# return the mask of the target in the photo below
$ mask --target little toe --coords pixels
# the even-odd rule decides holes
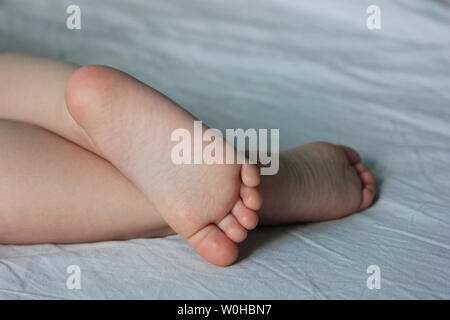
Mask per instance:
[[[231,213],[224,217],[218,224],[218,227],[233,241],[237,243],[239,243],[245,240],[247,236],[247,232],[246,230]]]
[[[242,200],[239,200],[235,205],[232,210],[232,214],[236,217],[237,221],[245,228],[248,230],[251,230],[255,228],[258,224],[259,218],[257,214],[253,211],[248,208],[243,204]]]
[[[220,266],[227,266],[232,264],[238,257],[238,248],[235,242],[229,239],[227,235],[214,224],[210,224],[205,227],[187,239],[187,240],[196,251],[205,259],[211,263]]]
[[[255,188],[248,187],[244,185],[241,185],[240,194],[240,196],[244,205],[248,208],[252,210],[256,211],[260,209],[262,205],[262,198],[258,190]]]
[[[258,167],[252,164],[243,164],[241,168],[241,179],[244,184],[248,187],[255,187],[259,185],[260,183],[260,175]]]
[[[353,165],[361,161],[359,154],[353,149],[347,146],[341,145],[337,146],[341,148],[345,152],[350,163],[351,164]]]

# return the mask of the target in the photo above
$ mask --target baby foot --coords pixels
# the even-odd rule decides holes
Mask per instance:
[[[357,152],[348,147],[335,145],[323,142],[314,142],[291,149],[280,153],[280,169],[277,175],[271,176],[262,176],[259,189],[264,200],[263,206],[258,213],[262,224],[275,224],[320,221],[335,219],[363,210],[370,206],[376,193],[375,178],[365,165],[360,162],[360,157]]]
[[[253,229],[258,224],[258,217],[254,211],[260,209],[262,201],[259,193],[256,188],[260,181],[259,172],[256,166],[250,165],[227,164],[201,165],[175,165],[171,159],[171,134],[175,129],[182,128],[189,130],[192,136],[195,118],[162,94],[126,74],[111,68],[100,66],[89,66],[78,69],[69,79],[66,86],[66,102],[69,112],[91,140],[95,150],[113,164],[141,190],[150,200],[156,209],[171,227],[191,244],[200,255],[213,264],[225,266],[234,262],[239,254],[236,243],[245,240],[248,229]]]

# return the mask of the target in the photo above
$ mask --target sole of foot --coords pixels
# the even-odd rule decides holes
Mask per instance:
[[[368,208],[372,203],[376,194],[375,177],[371,171],[362,163],[359,154],[350,147],[323,142],[312,142],[280,153],[280,169],[277,175],[271,176],[263,176],[259,188],[264,200],[263,206],[258,213],[262,222],[266,224],[278,224],[323,221],[337,219]]]
[[[236,244],[245,240],[248,230],[255,228],[258,222],[257,210],[262,206],[262,199],[256,187],[260,182],[258,167],[249,164],[177,165],[171,161],[171,149],[175,143],[171,141],[171,133],[178,128],[186,129],[193,135],[194,117],[162,94],[127,74],[106,66],[86,66],[75,71],[68,80],[65,93],[67,109],[83,133],[90,138],[93,149],[117,168],[143,192],[174,231],[181,235],[204,258],[215,265],[224,266],[232,264],[238,258],[238,248]]]

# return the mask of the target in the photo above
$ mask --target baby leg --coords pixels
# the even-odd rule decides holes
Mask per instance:
[[[64,93],[67,80],[70,76],[79,66],[75,64],[39,56],[24,54],[10,53],[12,54],[0,54],[0,93],[1,97],[0,110],[0,119],[4,119],[30,123],[47,129],[89,150],[94,151],[89,139],[74,121],[67,111]]]
[[[0,243],[30,244],[35,243],[66,243],[162,236],[173,233],[165,222],[138,189],[108,162],[88,151],[46,130],[34,126],[0,119]]]
[[[255,166],[249,165],[184,166],[182,171],[171,162],[160,162],[170,154],[170,131],[178,128],[191,129],[195,118],[166,97],[146,85],[127,75],[111,68],[94,66],[80,69],[76,72],[78,66],[45,58],[23,55],[8,54],[0,56],[0,68],[4,71],[0,77],[0,91],[4,96],[4,101],[0,109],[0,118],[31,123],[45,128],[109,160],[142,190],[168,224],[189,242],[206,260],[219,265],[230,265],[237,257],[237,242],[243,241],[247,234],[246,229],[255,228],[258,218],[254,211],[261,207],[261,199],[256,187],[259,183],[259,174]],[[88,118],[96,123],[92,126],[86,131],[83,113],[87,109],[101,112]],[[152,171],[139,173],[139,169],[133,167],[131,157]],[[139,147],[140,152],[128,153],[126,140]],[[99,138],[104,129],[109,131],[108,141]],[[181,186],[190,192],[180,194]],[[131,160],[122,162],[117,159],[126,157]],[[115,127],[115,119],[121,122],[120,127]],[[126,120],[139,120],[134,125]],[[75,114],[77,122],[71,117]],[[156,176],[160,179],[150,179]]]

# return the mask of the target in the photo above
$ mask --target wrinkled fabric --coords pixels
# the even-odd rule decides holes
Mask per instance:
[[[81,30],[67,30],[66,23],[68,1],[42,1],[0,0],[0,51],[18,51],[39,54],[84,64],[106,64],[123,70],[161,91],[211,126],[217,128],[280,128],[280,147],[284,149],[315,140],[324,140],[354,147],[377,176],[380,192],[376,203],[369,210],[339,220],[312,224],[256,229],[241,246],[241,259],[229,268],[215,267],[202,260],[186,242],[176,235],[164,238],[70,245],[0,246],[0,299],[122,299],[126,298],[151,299],[428,299],[450,298],[450,21],[450,4],[445,1],[418,0],[376,1],[381,10],[381,30],[368,30],[366,9],[373,1],[347,0],[293,1],[184,0],[76,1],[81,9]],[[66,286],[69,265],[78,265],[81,271],[81,290],[69,290]],[[380,268],[381,289],[367,288],[367,267],[376,265]]]

